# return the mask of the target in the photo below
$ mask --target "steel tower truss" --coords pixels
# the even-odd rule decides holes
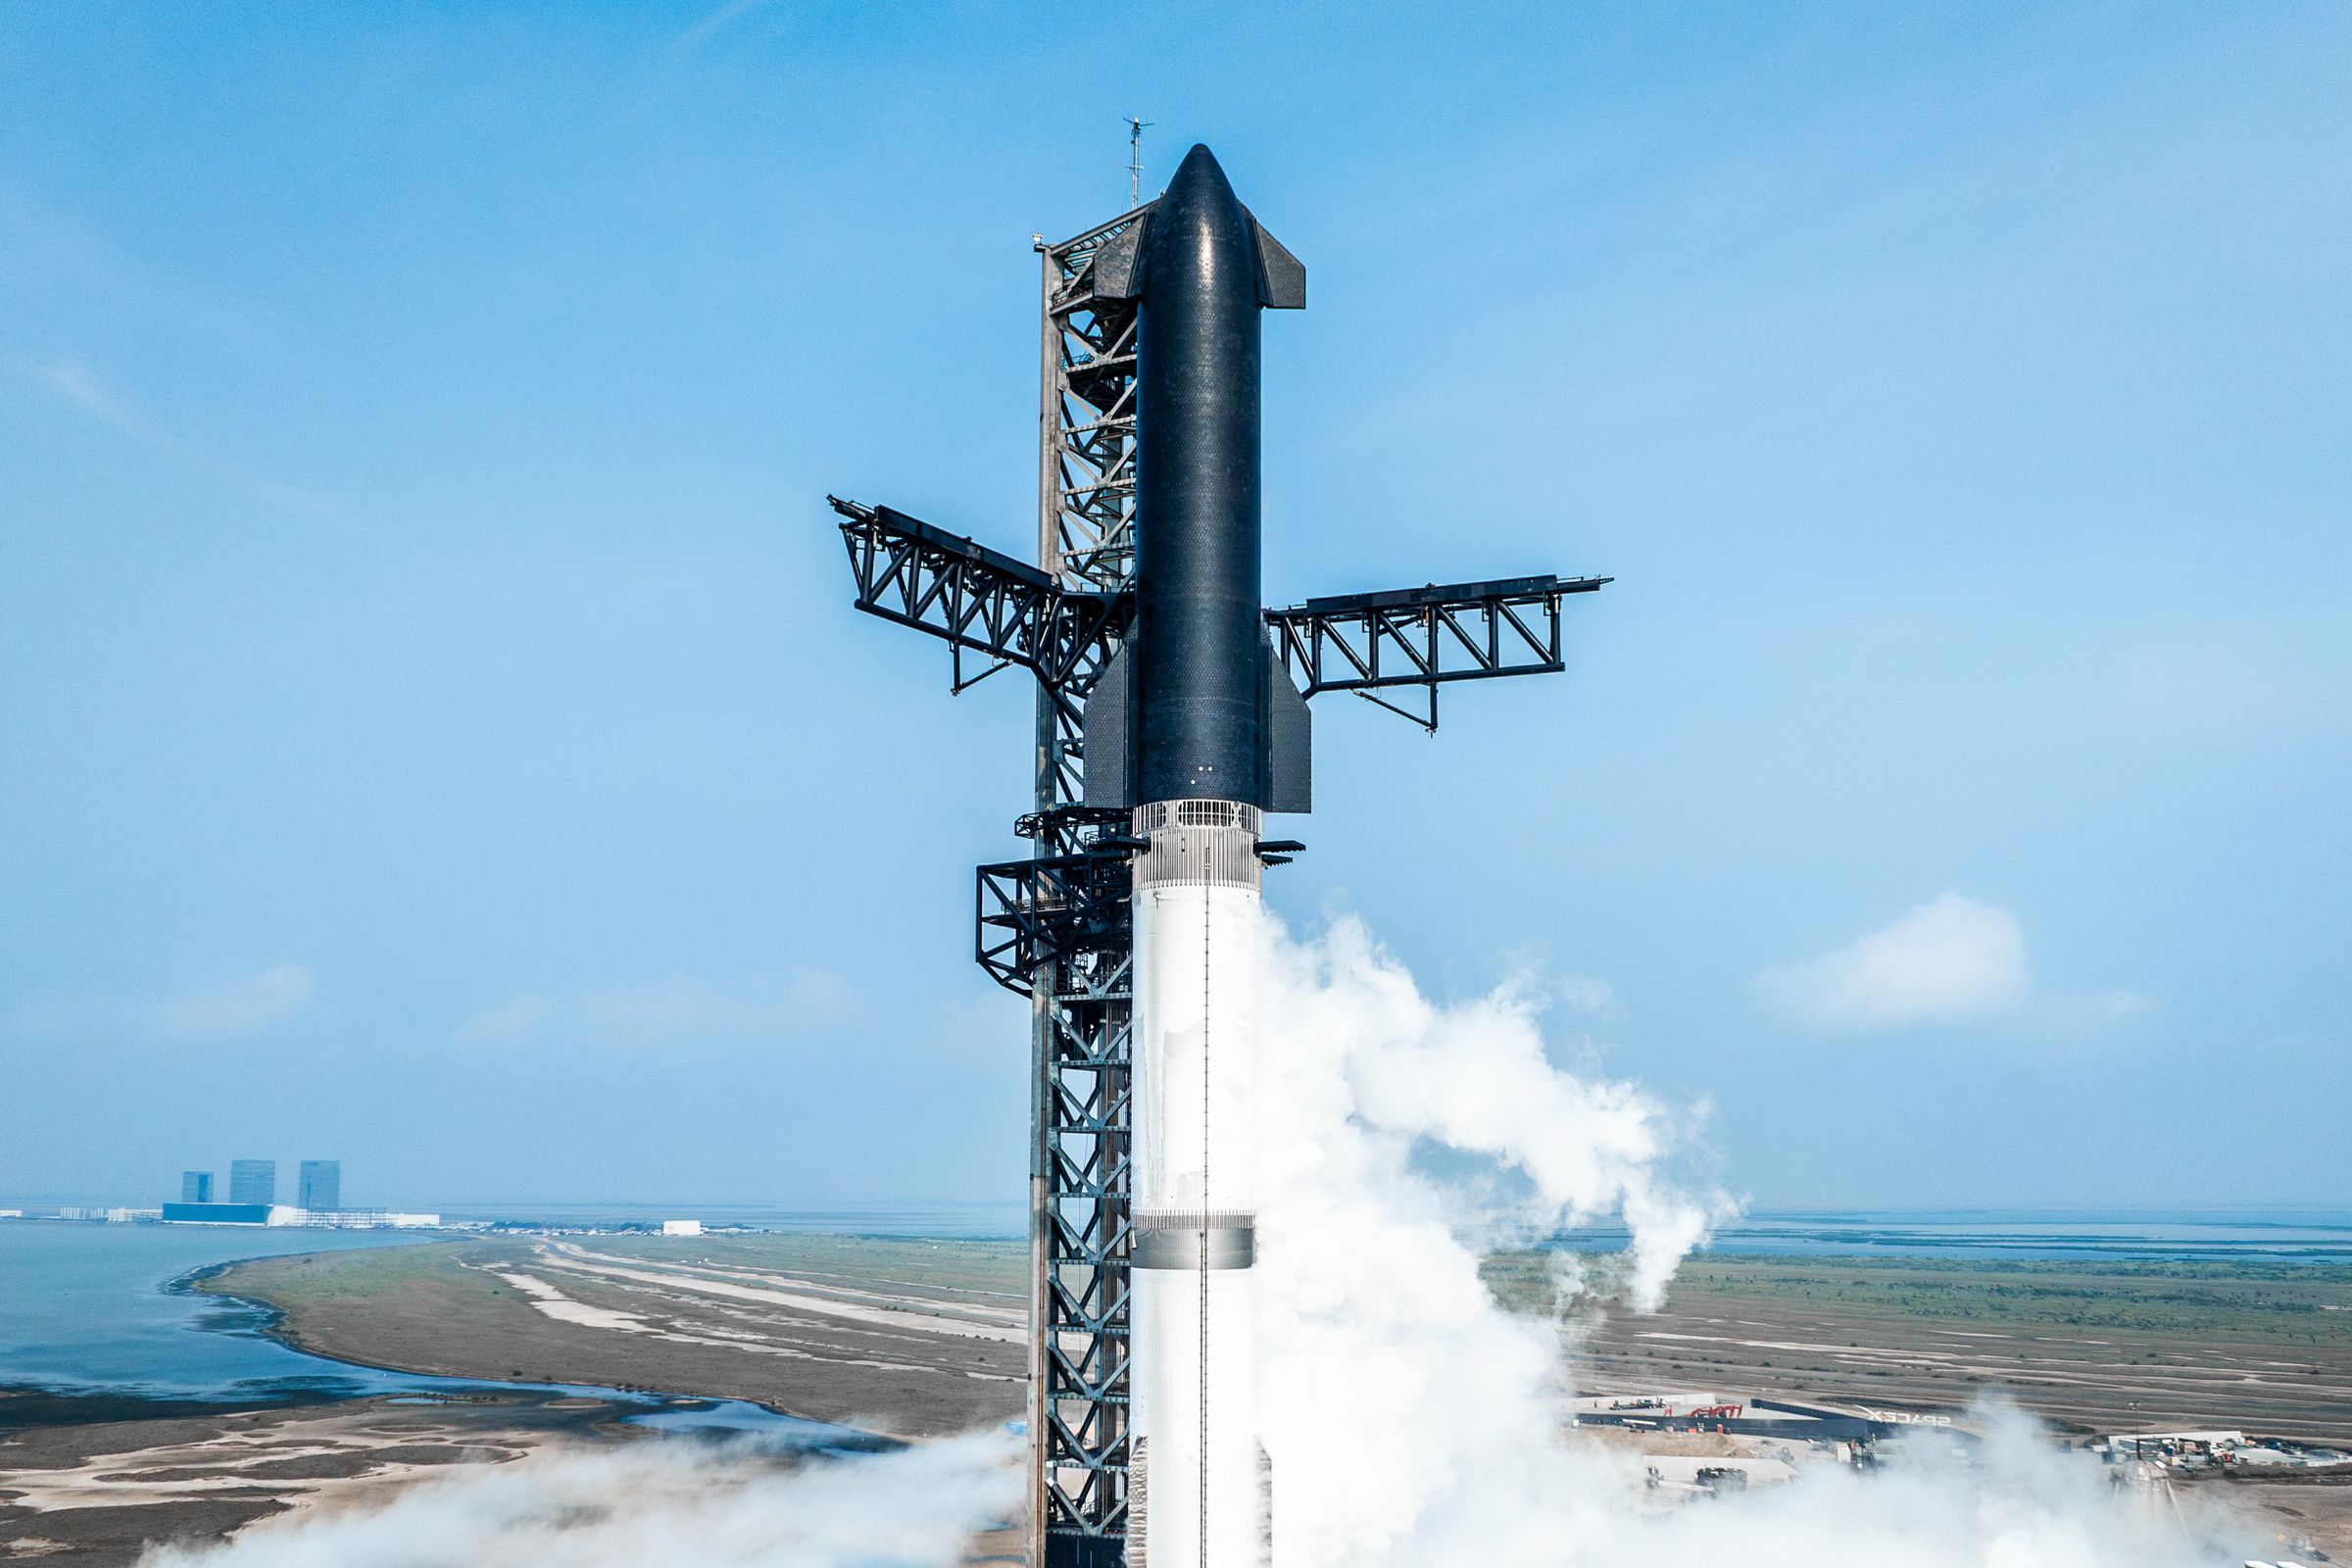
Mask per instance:
[[[1125,834],[1124,822],[1085,808],[1082,714],[1066,694],[1040,689],[1036,726],[1034,851],[1026,889],[980,872],[979,950],[985,966],[994,937],[1032,945],[1025,970],[1033,1006],[1031,1507],[1033,1568],[1115,1568],[1123,1562],[1128,1504],[1132,943],[1125,858],[1102,841]],[[1125,606],[1133,575],[1137,303],[1095,296],[1094,258],[1141,217],[1139,208],[1059,245],[1042,245],[1039,560],[1067,592],[1116,594]],[[1111,649],[1072,672],[1090,691]]]
[[[1037,244],[1043,267],[1039,566],[892,510],[830,497],[849,553],[858,609],[949,642],[955,692],[1014,664],[1037,676],[1033,808],[1015,827],[1033,845],[1029,858],[978,867],[975,956],[995,980],[1028,998],[1032,1007],[1030,1508],[1033,1568],[1118,1568],[1124,1561],[1128,1499],[1132,946],[1126,812],[1085,807],[1083,703],[1132,623],[1136,306],[1094,295],[1094,257],[1149,209],[1139,209],[1067,241]],[[1265,616],[1285,667],[1306,695],[1350,691],[1435,730],[1440,684],[1561,669],[1561,602],[1611,580],[1544,576],[1317,599]]]

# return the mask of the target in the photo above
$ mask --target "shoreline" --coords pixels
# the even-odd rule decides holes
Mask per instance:
[[[444,1386],[356,1391],[295,1386],[265,1394],[217,1396],[58,1381],[0,1382],[0,1433],[140,1421],[198,1420],[278,1412],[314,1411],[388,1398],[428,1397],[434,1404],[461,1406],[489,1399],[468,1399],[469,1390],[491,1397],[509,1394],[590,1399],[654,1415],[664,1410],[693,1411],[736,1402],[772,1416],[839,1432],[857,1441],[811,1445],[849,1452],[881,1451],[927,1441],[920,1437],[870,1430],[804,1414],[750,1396],[693,1394],[648,1387],[514,1379],[439,1373],[326,1350],[305,1342],[291,1321],[292,1312],[278,1302],[205,1286],[229,1271],[248,1263],[329,1256],[333,1253],[293,1253],[227,1259],[191,1268],[157,1285],[157,1293],[230,1304],[254,1315],[250,1330],[289,1352],[322,1364],[323,1374],[345,1367]],[[241,1333],[248,1327],[190,1323],[189,1333]]]
[[[256,1314],[255,1332],[288,1351],[322,1363],[449,1385],[453,1396],[468,1388],[588,1398],[638,1406],[650,1414],[668,1409],[707,1408],[730,1402],[748,1405],[775,1417],[844,1434],[848,1440],[811,1446],[854,1452],[880,1451],[929,1441],[919,1436],[881,1431],[803,1413],[747,1394],[707,1395],[626,1385],[536,1380],[433,1372],[328,1350],[306,1341],[293,1321],[293,1310],[277,1302],[225,1290],[206,1289],[208,1283],[245,1264],[332,1257],[335,1253],[291,1253],[224,1260],[189,1270],[159,1287],[166,1294],[195,1297],[237,1305]],[[240,1406],[249,1409],[292,1408],[398,1395],[398,1390],[305,1398],[272,1399]],[[236,1332],[199,1325],[199,1332]]]
[[[452,1386],[567,1386],[647,1401],[728,1400],[747,1426],[756,1419],[836,1435],[845,1446],[922,1441],[1018,1418],[1025,1358],[1014,1328],[1008,1248],[827,1238],[604,1239],[604,1250],[580,1250],[561,1242],[486,1239],[359,1252],[279,1255],[187,1271],[181,1292],[238,1302],[232,1326],[311,1360]]]

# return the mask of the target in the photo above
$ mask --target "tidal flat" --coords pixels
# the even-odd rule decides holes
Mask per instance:
[[[87,1568],[128,1568],[149,1545],[167,1542],[208,1543],[288,1510],[368,1503],[444,1466],[508,1462],[554,1443],[600,1443],[634,1439],[623,1423],[635,1405],[543,1392],[515,1390],[433,1397],[391,1396],[246,1409],[113,1396],[0,1396],[0,1556]]]
[[[272,1333],[311,1354],[446,1377],[587,1385],[749,1400],[782,1413],[898,1439],[933,1438],[1021,1418],[1026,1379],[1025,1249],[1011,1244],[771,1235],[679,1239],[605,1236],[466,1240],[370,1253],[263,1258],[214,1272],[199,1288],[266,1304],[277,1314]]]

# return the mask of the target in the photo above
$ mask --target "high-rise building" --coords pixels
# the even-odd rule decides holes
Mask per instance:
[[[188,1203],[208,1203],[214,1201],[215,1174],[210,1171],[190,1170],[183,1172],[180,1201]]]
[[[332,1212],[340,1209],[340,1160],[305,1160],[300,1163],[298,1182],[298,1206],[310,1212]]]
[[[230,1201],[234,1203],[272,1205],[276,1200],[276,1167],[274,1159],[239,1159],[232,1161],[230,1172]]]

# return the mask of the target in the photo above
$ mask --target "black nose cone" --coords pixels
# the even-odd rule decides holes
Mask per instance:
[[[1187,155],[1154,209],[1147,242],[1150,254],[1145,270],[1155,306],[1168,291],[1161,283],[1182,277],[1189,286],[1218,297],[1248,292],[1254,306],[1256,258],[1248,216],[1216,159],[1205,145],[1195,145]]]
[[[1195,144],[1181,163],[1167,189],[1166,195],[1191,201],[1200,200],[1206,194],[1209,199],[1236,203],[1229,180],[1211,151],[1203,144]]]

